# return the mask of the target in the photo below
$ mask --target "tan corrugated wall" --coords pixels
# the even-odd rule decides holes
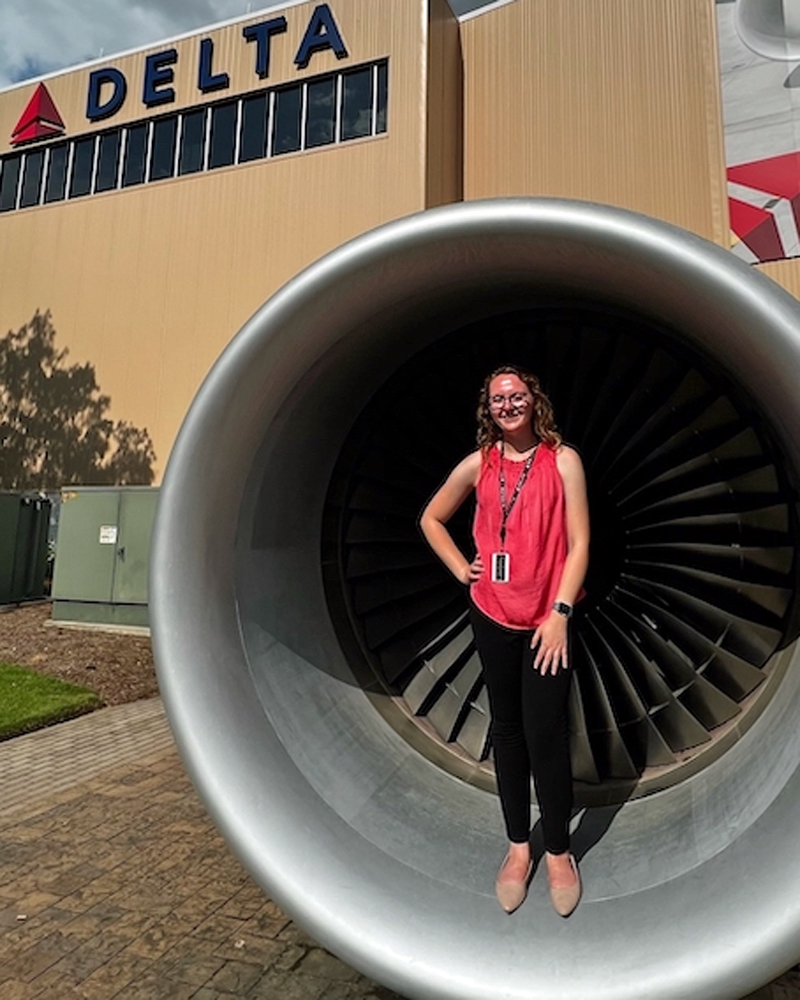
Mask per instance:
[[[757,268],[777,283],[781,285],[796,298],[800,299],[800,258],[789,259],[758,265]]]
[[[729,240],[713,0],[518,0],[462,24],[460,53],[456,27],[442,0],[433,0],[429,31],[427,0],[338,0],[331,5],[350,53],[347,61],[319,53],[302,72],[291,62],[315,2],[285,10],[289,31],[273,40],[271,74],[265,86],[386,56],[390,57],[389,132],[384,136],[0,216],[0,331],[19,327],[38,309],[51,309],[60,347],[68,347],[71,361],[93,363],[101,390],[112,398],[112,416],[147,428],[154,438],[161,475],[175,434],[200,381],[231,336],[262,302],[298,270],[348,239],[394,218],[458,198],[458,61],[464,60],[465,197],[542,194],[590,199],[629,207],[676,223],[727,246]],[[271,11],[177,42],[176,103],[162,111],[260,87],[254,72],[255,46],[243,41],[241,27],[280,13]],[[88,68],[47,80],[72,136],[90,128],[84,117]],[[200,38],[215,38],[214,72],[230,72],[232,90],[203,98],[195,87]],[[103,62],[124,69],[131,85],[125,108],[107,126],[149,115],[140,103],[143,53]],[[0,93],[0,140],[5,143],[34,87],[29,85]],[[764,265],[762,270],[800,297],[800,260]]]
[[[426,204],[426,138],[421,110],[427,97],[422,69],[427,42],[425,0],[339,0],[332,6],[351,56],[344,61],[324,52],[312,59],[310,71],[317,72],[390,56],[388,134],[143,186],[0,215],[0,331],[19,328],[38,309],[51,309],[59,347],[68,347],[71,361],[94,364],[100,389],[112,399],[111,416],[147,428],[154,440],[160,478],[177,430],[204,375],[237,330],[272,293],[305,266],[351,238],[392,219],[423,209]],[[28,97],[15,90],[0,94],[0,121],[13,125]],[[59,105],[68,91],[86,82],[86,70],[47,82]],[[287,20],[305,25],[314,3],[287,10]],[[240,56],[252,74],[253,47],[241,43]],[[269,86],[281,81],[276,69],[270,76]],[[197,39],[179,43],[194,51]],[[241,27],[223,31],[235,38]]]
[[[459,26],[446,0],[431,0],[429,38],[427,58],[428,62],[427,131],[427,189],[426,208],[462,200],[463,194],[463,72]]]
[[[581,198],[630,208],[677,224],[726,246],[728,239],[714,0],[518,0],[462,24],[462,41],[465,65],[465,195],[466,199],[525,194]]]

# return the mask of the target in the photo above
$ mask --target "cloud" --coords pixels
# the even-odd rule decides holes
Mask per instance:
[[[0,6],[0,88],[45,73],[161,40],[213,23],[277,4],[258,2],[250,4],[245,0],[139,0],[133,3],[123,0],[4,0]]]

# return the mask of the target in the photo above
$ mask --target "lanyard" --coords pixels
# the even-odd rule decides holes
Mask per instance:
[[[522,472],[517,482],[508,505],[506,503],[506,482],[504,468],[504,452],[501,444],[500,459],[499,489],[502,517],[500,529],[500,535],[501,547],[504,548],[505,544],[507,522],[530,471],[535,456],[538,449],[538,443],[533,449],[526,461]]]

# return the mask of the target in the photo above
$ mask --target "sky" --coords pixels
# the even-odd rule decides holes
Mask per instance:
[[[144,0],[0,0],[0,89],[37,76],[162,40],[224,20],[282,4],[278,0]],[[451,6],[459,12],[480,5],[480,0],[451,0]]]

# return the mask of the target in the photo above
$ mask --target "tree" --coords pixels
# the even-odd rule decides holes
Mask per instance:
[[[41,314],[38,310],[27,324],[0,339],[0,489],[53,491],[64,485],[149,485],[153,482],[155,454],[148,432],[124,421],[113,421],[106,416],[111,400],[100,392],[92,364],[66,364],[68,350],[55,348],[56,333],[49,310]]]

